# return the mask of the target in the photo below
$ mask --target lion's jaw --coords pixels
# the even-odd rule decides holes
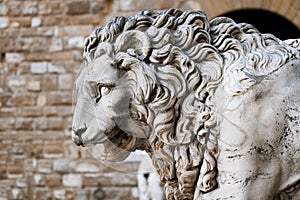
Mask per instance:
[[[136,145],[138,140],[134,137],[128,135],[118,128],[116,128],[109,132],[102,132],[98,130],[92,130],[91,128],[87,128],[86,131],[79,134],[72,130],[72,139],[76,145],[86,147],[93,152],[99,153],[98,155],[94,155],[98,159],[102,161],[119,162],[125,160],[130,154],[133,151],[138,147]],[[99,148],[101,149],[94,149]]]

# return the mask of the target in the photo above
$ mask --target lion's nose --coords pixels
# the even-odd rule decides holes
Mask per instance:
[[[83,146],[84,148],[84,145],[81,138],[82,132],[83,134],[86,130],[86,128],[74,129],[73,127],[72,132],[72,139],[74,143],[78,146]]]
[[[84,127],[78,128],[72,128],[72,130],[75,134],[76,135],[80,137],[81,137],[82,133],[84,133],[87,129],[85,124]]]

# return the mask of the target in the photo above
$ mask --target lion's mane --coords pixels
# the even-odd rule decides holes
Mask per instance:
[[[228,71],[235,71],[240,74],[239,79],[233,77],[238,83],[231,95],[238,95],[245,92],[256,83],[259,77],[269,74],[275,71],[288,61],[299,56],[299,52],[285,44],[270,34],[261,34],[252,26],[248,24],[238,24],[228,18],[217,18],[209,22],[203,12],[197,11],[181,11],[174,8],[160,12],[144,11],[129,17],[117,17],[113,19],[105,26],[98,28],[86,39],[84,53],[85,60],[91,61],[105,52],[115,58],[115,66],[123,73],[129,73],[128,77],[132,78],[131,88],[135,93],[130,105],[131,117],[140,122],[152,126],[152,134],[148,137],[151,148],[149,153],[153,160],[154,165],[165,185],[167,199],[193,199],[195,191],[207,192],[217,187],[217,172],[216,159],[218,155],[217,139],[219,134],[212,96],[219,83],[223,81]],[[138,47],[141,49],[119,48],[110,44],[127,42],[117,38],[122,34],[131,30],[144,32],[149,40],[149,47]],[[229,76],[235,73],[228,73]]]

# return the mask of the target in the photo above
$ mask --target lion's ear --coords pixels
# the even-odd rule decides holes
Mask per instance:
[[[132,56],[136,57],[141,60],[143,60],[147,57],[150,50],[150,40],[146,33],[140,31],[134,30],[130,31],[127,31],[118,36],[115,43],[115,48],[116,52],[126,52]]]

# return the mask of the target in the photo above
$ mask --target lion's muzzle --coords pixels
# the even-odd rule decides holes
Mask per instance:
[[[80,136],[81,133],[75,130],[72,130],[72,139],[74,143],[78,146],[83,146],[84,147],[83,141],[82,140]]]

